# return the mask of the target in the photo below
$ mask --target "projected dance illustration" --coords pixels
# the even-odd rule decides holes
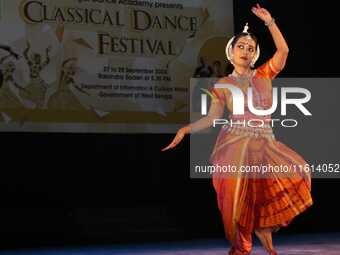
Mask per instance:
[[[31,44],[27,41],[27,46],[23,54],[27,63],[29,67],[30,73],[30,82],[25,89],[30,93],[25,93],[21,96],[35,103],[38,108],[43,108],[45,105],[45,98],[48,85],[41,77],[41,73],[44,68],[50,63],[50,54],[51,48],[50,46],[46,48],[46,54],[45,59],[43,62],[41,54],[37,53],[32,53],[29,57],[29,53],[31,49]]]

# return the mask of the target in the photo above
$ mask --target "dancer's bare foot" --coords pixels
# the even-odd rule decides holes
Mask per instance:
[[[262,245],[268,253],[270,255],[278,255],[277,251],[274,248],[272,242],[272,228],[261,228],[263,229],[259,229],[255,230],[255,233],[257,237],[258,237],[262,244]]]

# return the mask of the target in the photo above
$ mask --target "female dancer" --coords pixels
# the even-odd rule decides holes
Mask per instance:
[[[14,56],[12,55],[8,55],[0,59],[0,63],[2,67],[2,79],[3,81],[0,87],[0,108],[4,109],[9,108],[21,108],[26,106],[27,105],[24,100],[20,97],[19,92],[20,91],[24,92],[28,92],[16,82],[14,77],[14,73],[16,69],[15,63],[10,60],[6,60]]]
[[[38,108],[43,108],[45,103],[45,98],[48,85],[40,76],[41,72],[50,62],[50,55],[51,47],[46,48],[46,58],[43,62],[41,55],[37,53],[32,53],[31,57],[28,55],[31,47],[30,43],[27,40],[27,46],[24,52],[24,56],[27,62],[30,72],[30,83],[26,86],[26,90],[30,93],[23,93],[22,97],[35,103]]]
[[[19,59],[19,55],[12,50],[11,47],[10,47],[6,45],[0,45],[0,49],[5,51],[9,53],[10,54],[2,58],[2,62],[7,58],[10,56],[14,56],[17,59]],[[0,70],[0,87],[2,86],[3,78],[3,73],[1,69]]]
[[[76,67],[77,58],[67,58],[62,64],[62,69],[60,77],[59,85],[57,91],[53,94],[49,100],[48,105],[48,109],[69,110],[81,110],[86,108],[81,104],[79,100],[74,94],[71,89],[71,87],[75,88],[80,92],[88,96],[90,95],[77,85],[74,76],[76,75],[77,65]]]
[[[250,254],[252,247],[252,233],[255,233],[268,253],[272,255],[278,254],[275,250],[272,243],[272,232],[283,226],[287,226],[296,216],[312,205],[310,174],[308,172],[290,171],[288,175],[283,176],[272,173],[262,177],[245,178],[242,174],[235,177],[224,178],[219,174],[213,174],[213,185],[217,195],[218,206],[222,216],[226,237],[232,245],[229,255],[241,255]],[[268,109],[272,104],[272,86],[271,81],[284,68],[288,54],[288,47],[284,38],[271,15],[268,11],[258,5],[251,10],[255,15],[265,22],[273,38],[277,50],[271,59],[256,69],[251,69],[260,54],[257,40],[255,36],[247,32],[247,28],[240,34],[233,37],[227,47],[227,56],[235,68],[232,74],[219,80],[218,83],[226,83],[235,85],[245,93],[250,85],[253,90],[253,105],[257,108]],[[247,126],[235,125],[222,128],[219,134],[210,159],[212,164],[242,166],[261,166],[265,165],[280,166],[305,166],[306,162],[300,155],[284,144],[276,140],[272,132],[272,128],[269,124],[271,116],[258,116],[251,113],[245,104],[245,113],[241,116],[245,120],[262,118],[265,123],[264,127],[258,128]],[[180,129],[173,140],[163,151],[173,148],[181,141],[186,134],[204,129],[212,126],[213,120],[222,118],[225,105],[231,113],[233,108],[231,93],[227,89],[214,88],[210,91],[213,97],[208,115]],[[240,120],[240,115],[231,114],[230,119],[234,123]]]

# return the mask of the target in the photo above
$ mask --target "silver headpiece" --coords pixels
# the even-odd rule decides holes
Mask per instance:
[[[226,55],[228,60],[232,63],[233,63],[232,45],[235,38],[235,36],[234,36],[228,41],[225,51],[226,49]],[[260,55],[260,48],[258,42],[257,45],[256,53],[251,63],[251,65],[253,68]],[[251,38],[250,35],[250,33],[248,31],[249,27],[247,22],[245,26],[244,25],[243,33],[249,34],[248,35],[247,37]]]

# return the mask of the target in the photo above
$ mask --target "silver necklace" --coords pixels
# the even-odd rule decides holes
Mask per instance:
[[[259,100],[262,101],[262,95],[259,93],[258,92],[252,84],[252,79],[255,74],[256,70],[252,70],[248,73],[246,74],[242,74],[238,73],[234,68],[234,71],[228,76],[230,76],[238,83],[241,88],[241,89],[247,96],[247,91],[244,90],[247,88],[252,87],[253,89],[253,96]]]
[[[232,73],[232,74],[228,75],[230,76],[238,83],[242,90],[243,90],[251,85],[251,78],[253,77],[254,73],[254,71],[252,70],[249,72],[245,74],[241,74],[239,73],[234,69]]]

